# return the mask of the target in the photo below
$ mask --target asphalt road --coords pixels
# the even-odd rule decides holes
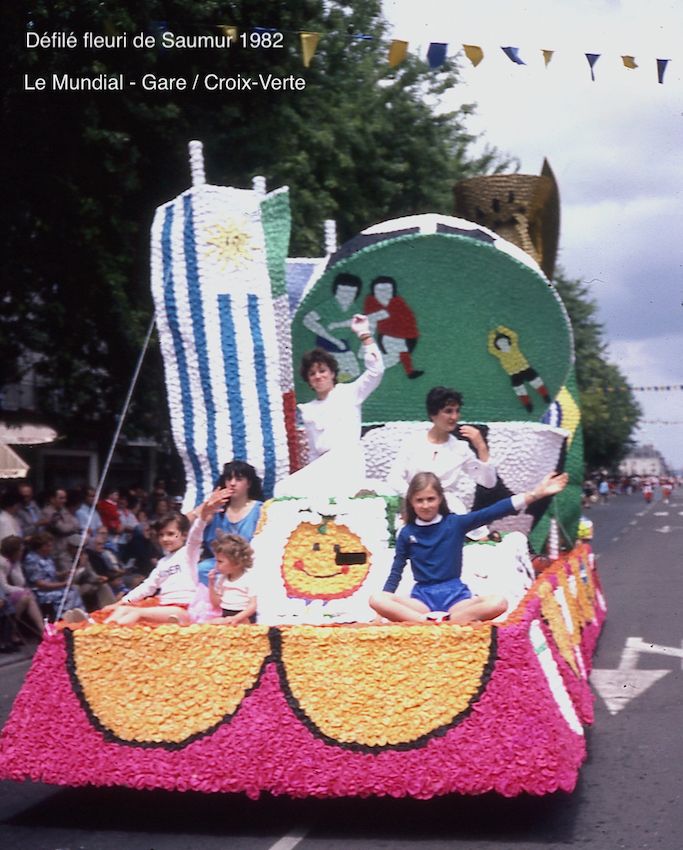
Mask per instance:
[[[588,732],[589,757],[574,793],[542,798],[448,797],[425,802],[386,800],[299,801],[266,797],[255,802],[236,796],[127,791],[123,789],[61,789],[35,784],[0,783],[0,847],[4,850],[210,850],[342,850],[391,850],[395,848],[493,850],[575,847],[590,850],[678,850],[683,844],[683,739],[682,730],[683,630],[680,583],[683,560],[683,491],[677,491],[669,507],[657,502],[647,507],[639,496],[620,496],[589,511],[596,525],[594,549],[610,610],[594,661],[594,682],[607,697],[597,696],[595,725]],[[25,661],[0,668],[0,718],[3,722],[29,665]]]

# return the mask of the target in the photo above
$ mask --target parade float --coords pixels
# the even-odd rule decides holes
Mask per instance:
[[[208,624],[122,627],[94,622],[48,630],[2,732],[0,777],[72,786],[116,786],[309,797],[408,796],[424,799],[450,793],[545,794],[573,789],[586,752],[585,729],[593,720],[593,699],[587,678],[606,607],[588,543],[567,544],[577,538],[581,468],[581,420],[574,377],[571,329],[564,308],[543,269],[553,237],[535,218],[557,198],[543,174],[539,186],[495,187],[488,204],[531,239],[523,251],[476,204],[470,219],[441,215],[412,216],[373,225],[338,248],[329,235],[325,257],[288,259],[290,223],[288,189],[267,192],[261,181],[248,191],[210,185],[205,181],[200,144],[191,144],[192,188],[157,210],[152,230],[152,287],[164,362],[174,441],[186,467],[186,510],[210,493],[225,460],[243,457],[259,469],[267,495],[306,460],[294,402],[311,392],[294,377],[293,364],[322,338],[333,338],[342,380],[353,380],[362,367],[347,318],[381,308],[376,330],[387,370],[381,385],[364,406],[366,487],[359,493],[330,492],[330,485],[302,498],[269,498],[252,545],[263,588],[257,624],[224,627]],[[397,499],[381,488],[400,441],[423,421],[425,391],[438,383],[458,387],[464,395],[463,419],[482,428],[496,462],[498,481],[493,491],[465,484],[461,496],[469,508],[530,487],[547,472],[564,468],[571,482],[562,494],[495,524],[503,539],[469,544],[462,576],[476,593],[503,591],[510,608],[498,621],[459,626],[446,623],[376,624],[367,601],[389,572],[397,530]],[[547,552],[542,569],[528,560],[527,537],[534,553]],[[522,362],[526,381],[510,381]],[[379,277],[392,286],[372,287]]]

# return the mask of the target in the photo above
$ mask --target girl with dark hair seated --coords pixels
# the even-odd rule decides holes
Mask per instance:
[[[262,483],[254,467],[243,460],[234,460],[225,464],[221,475],[216,482],[216,489],[223,491],[227,499],[225,510],[217,512],[204,530],[203,545],[210,550],[213,542],[219,534],[236,534],[248,541],[254,536],[263,504]],[[198,567],[199,580],[208,586],[208,573],[215,567],[215,557],[210,557],[201,561]],[[197,510],[195,508],[188,516],[192,521]]]

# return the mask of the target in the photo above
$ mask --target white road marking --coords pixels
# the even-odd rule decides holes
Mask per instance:
[[[669,512],[667,511],[656,511],[652,513],[655,516],[669,516]]]
[[[633,526],[637,525],[637,520],[634,520],[630,521],[629,525]]]
[[[604,701],[610,714],[615,715],[651,686],[672,671],[668,670],[638,670],[637,665],[640,652],[668,655],[683,658],[683,648],[669,647],[643,641],[641,637],[629,637],[626,641],[617,669],[594,669],[589,679]]]
[[[269,850],[292,850],[306,837],[308,830],[297,830],[284,836],[269,848]]]

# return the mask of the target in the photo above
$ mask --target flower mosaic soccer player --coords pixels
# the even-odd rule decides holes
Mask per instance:
[[[407,522],[398,535],[395,556],[391,571],[382,591],[370,597],[370,605],[380,616],[393,621],[420,622],[427,620],[448,618],[451,623],[458,624],[494,619],[506,611],[507,601],[501,596],[474,596],[461,578],[463,541],[468,530],[515,512],[542,498],[553,495],[564,489],[568,480],[567,474],[549,474],[530,491],[501,500],[486,508],[463,515],[450,514],[439,478],[432,473],[420,472],[411,480],[406,497]],[[409,598],[399,596],[395,593],[408,559],[416,582]]]
[[[354,495],[364,484],[364,458],[361,443],[361,411],[363,402],[380,384],[385,369],[382,356],[369,330],[369,323],[366,316],[356,313],[351,322],[351,328],[361,341],[366,370],[351,383],[336,383],[339,367],[336,359],[328,352],[318,348],[304,354],[301,362],[300,373],[316,395],[316,399],[298,406],[303,422],[309,446],[309,465],[279,482],[275,489],[275,496],[309,496],[313,494]]]
[[[384,356],[386,369],[400,362],[406,375],[410,380],[424,375],[424,370],[416,369],[411,356],[418,342],[419,334],[417,323],[414,313],[407,303],[397,292],[397,286],[394,278],[386,275],[380,275],[373,280],[370,286],[370,294],[366,297],[363,309],[370,321],[377,329],[379,346]]]
[[[534,409],[526,387],[527,382],[542,398],[545,403],[549,404],[551,399],[543,380],[533,368],[520,349],[516,332],[502,325],[500,325],[488,333],[488,352],[498,359],[502,368],[509,375],[514,391],[528,413]]]

